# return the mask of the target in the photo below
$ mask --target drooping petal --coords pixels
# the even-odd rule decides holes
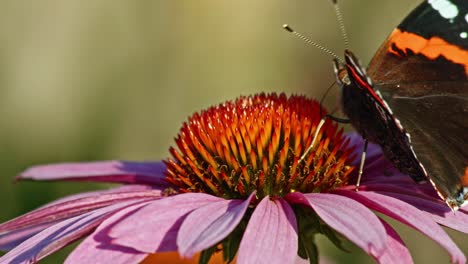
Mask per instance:
[[[188,213],[207,204],[221,201],[225,199],[201,193],[187,193],[168,197],[155,201],[126,217],[121,219],[112,216],[107,223],[112,226],[106,230],[108,236],[113,238],[114,243],[124,246],[131,247],[142,252],[151,253],[177,250],[176,240],[179,228]]]
[[[127,202],[99,209],[95,211],[86,213],[60,222],[46,229],[20,244],[0,258],[0,263],[33,263],[45,257],[69,244],[87,234],[99,224],[107,214],[126,206],[130,205],[131,203]],[[139,201],[133,201],[132,203],[135,203]]]
[[[390,162],[384,159],[381,152],[377,146],[377,150],[367,155],[367,157],[381,156],[381,159],[375,159],[374,165],[377,170],[369,171],[367,159],[364,169],[364,173],[368,176],[372,173],[371,177],[364,177],[359,190],[366,191],[372,191],[397,198],[411,204],[424,212],[438,223],[462,232],[468,233],[468,214],[462,207],[458,212],[454,213],[449,208],[439,197],[431,184],[417,184],[408,176],[397,171]],[[363,144],[362,137],[354,133],[349,135],[352,143],[357,144]],[[350,185],[342,189],[354,190],[354,186]]]
[[[85,239],[70,253],[65,262],[66,264],[87,263],[109,263],[116,264],[139,263],[147,256],[147,254],[128,247],[123,246],[113,243],[112,239],[106,235],[107,233],[106,229],[110,227],[114,219],[119,219],[133,213],[148,204],[147,202],[129,206],[120,210],[112,215],[112,219],[108,218],[103,221],[92,234]],[[142,230],[134,230],[134,232],[146,232]]]
[[[461,210],[454,212],[443,201],[438,198],[432,199],[425,199],[422,197],[414,196],[407,194],[391,192],[378,192],[385,195],[390,196],[403,201],[412,205],[421,210],[426,214],[426,217],[430,217],[436,222],[443,225],[451,228],[461,232],[468,233],[468,215],[465,211]]]
[[[40,224],[32,223],[27,224],[26,227],[18,229],[11,229],[11,231],[5,231],[2,233],[0,233],[0,250],[5,251],[10,250],[36,234],[49,227],[55,224],[59,221],[71,216],[62,215],[65,217],[56,217],[54,221]],[[152,190],[152,187],[147,185],[127,185],[119,187],[108,190],[82,193],[68,196],[55,201],[41,207],[41,209],[54,205],[59,204],[70,201],[90,197],[96,197],[100,195],[106,194],[143,191],[148,190]],[[38,215],[38,223],[45,219],[43,219]],[[30,215],[29,221],[35,217]],[[49,221],[50,219],[46,220]]]
[[[115,194],[131,192],[138,192],[156,190],[163,190],[166,188],[156,187],[151,185],[130,184],[124,185],[109,189],[100,190],[96,191],[83,192],[69,195],[53,201],[46,204],[39,208],[44,208],[52,205],[59,204],[69,201],[75,200],[88,197],[97,197],[101,195],[108,194]]]
[[[177,239],[178,250],[181,255],[185,257],[191,257],[196,253],[215,245],[231,233],[237,226],[242,219],[255,193],[252,193],[247,200],[224,200],[217,202],[208,204],[200,208],[195,210],[188,215],[180,227]]]
[[[414,262],[408,249],[400,237],[397,233],[389,224],[382,220],[381,221],[386,230],[387,234],[387,246],[385,251],[383,255],[376,260],[381,264],[410,264]]]
[[[62,215],[62,217],[54,217],[56,218],[49,223],[50,218],[41,219],[40,215],[37,222],[42,222],[42,220],[47,220],[47,223],[38,224],[34,222],[31,222],[24,227],[19,229],[10,229],[10,231],[6,231],[0,232],[0,249],[5,251],[9,250],[18,245],[27,239],[38,233],[48,227],[56,223],[64,218],[70,217],[72,216]],[[71,195],[52,202],[41,207],[40,209],[44,209],[53,205],[61,204],[69,201],[76,200],[88,197],[98,197],[99,195],[117,193],[133,192],[149,190],[153,190],[153,187],[148,185],[124,185],[126,186],[117,187],[112,189],[99,191],[87,192],[76,194]],[[29,220],[31,220],[35,217],[31,215],[30,216]],[[16,220],[21,221],[18,217]]]
[[[442,246],[450,255],[453,263],[466,263],[466,258],[463,253],[440,226],[425,214],[415,207],[407,203],[392,197],[372,192],[357,192],[338,190],[335,192],[348,197],[349,197],[365,205],[370,208],[389,216],[421,232]]]
[[[25,228],[1,234],[0,235],[0,250],[2,251],[6,251],[10,250],[41,231],[56,223],[57,222],[53,222],[45,224],[39,225],[38,225]]]
[[[44,224],[51,222],[56,222],[57,220],[69,218],[95,209],[130,200],[150,198],[156,199],[161,197],[161,190],[150,190],[148,191],[124,192],[114,193],[113,192],[71,200],[67,200],[61,203],[54,203],[49,206],[40,208],[4,223],[0,224],[0,233],[3,234],[10,231],[14,231],[23,228]]]
[[[319,193],[310,193],[306,194],[298,193],[291,193],[285,197],[291,203],[299,203],[311,207],[324,222],[334,229],[342,234],[373,257],[378,258],[384,252],[386,245],[386,233],[384,227],[376,215],[365,206],[349,198],[335,194]],[[369,228],[362,228],[364,226]]]
[[[411,180],[411,182],[405,182],[387,179],[380,182],[366,182],[360,186],[360,190],[367,191],[372,191],[380,193],[384,193],[391,192],[399,194],[406,194],[417,197],[420,197],[426,200],[440,200],[439,196],[438,196],[433,187],[428,184],[418,184]],[[355,190],[354,186],[348,186],[342,189],[351,190]]]
[[[16,178],[20,180],[26,179],[33,180],[55,180],[78,181],[110,182],[121,183],[167,185],[164,174],[166,166],[161,162],[140,162],[118,161],[104,161],[100,162],[65,163],[48,165],[36,166],[29,168]]]
[[[298,244],[297,225],[295,216],[293,211],[289,204],[284,199],[272,200],[266,196],[256,207],[250,219],[243,236],[239,247],[237,263],[241,264],[254,263],[265,263],[269,264],[282,263],[293,263],[297,257]]]

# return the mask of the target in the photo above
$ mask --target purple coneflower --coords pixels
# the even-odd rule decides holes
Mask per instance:
[[[177,250],[182,257],[189,257],[201,251],[200,262],[207,262],[213,253],[222,251],[225,260],[230,261],[237,255],[237,263],[293,263],[298,256],[316,262],[319,256],[313,239],[316,234],[324,234],[340,247],[340,236],[347,238],[381,263],[412,263],[411,255],[396,231],[372,211],[376,211],[395,219],[421,232],[442,246],[449,253],[452,263],[466,263],[466,257],[438,224],[468,233],[468,214],[463,208],[454,214],[438,197],[430,185],[419,185],[396,171],[384,160],[378,146],[369,146],[364,175],[359,192],[355,192],[353,183],[355,159],[361,149],[362,141],[358,135],[345,136],[332,121],[327,121],[317,134],[316,144],[304,160],[299,159],[313,139],[320,117],[320,107],[317,102],[301,96],[269,95],[262,94],[227,102],[194,115],[182,127],[176,141],[178,147],[169,149],[173,157],[161,162],[136,162],[114,161],[49,165],[33,167],[19,175],[17,179],[91,181],[121,183],[125,185],[113,189],[72,195],[51,203],[0,225],[0,249],[10,251],[0,258],[0,263],[26,263],[38,261],[80,238],[85,238],[68,257],[65,263],[140,263],[150,254]],[[384,170],[392,176],[384,176]]]

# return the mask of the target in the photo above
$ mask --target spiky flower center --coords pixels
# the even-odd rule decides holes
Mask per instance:
[[[177,148],[170,147],[171,158],[166,161],[167,167],[166,177],[169,182],[178,187],[180,192],[203,192],[226,198],[245,198],[255,190],[259,198],[269,195],[274,197],[283,196],[293,191],[308,192],[324,192],[347,184],[352,167],[348,165],[350,161],[349,155],[352,150],[345,139],[342,130],[338,131],[338,126],[328,119],[318,133],[312,150],[301,161],[301,157],[312,142],[317,126],[321,119],[319,102],[301,96],[292,96],[288,97],[284,94],[260,94],[255,96],[241,97],[233,101],[229,101],[193,115],[182,127],[176,139]]]

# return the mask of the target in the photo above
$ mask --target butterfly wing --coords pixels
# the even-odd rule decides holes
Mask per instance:
[[[400,121],[403,127],[410,136],[414,153],[439,193],[451,207],[455,208],[462,205],[468,198],[468,40],[468,1],[441,0],[421,3],[398,27],[381,47],[370,63],[368,74],[374,82],[374,88],[379,91],[393,112],[393,116]]]

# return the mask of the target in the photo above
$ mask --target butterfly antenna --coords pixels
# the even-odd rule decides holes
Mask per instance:
[[[343,60],[332,51],[319,44],[318,43],[311,40],[300,33],[299,33],[292,29],[289,25],[285,24],[283,26],[284,29],[290,33],[291,33],[300,39],[313,46],[326,53],[330,55],[334,58],[341,62],[343,62]]]
[[[344,43],[346,49],[350,48],[349,47],[349,40],[347,35],[346,30],[344,23],[343,17],[338,4],[337,0],[332,0],[333,5],[335,10],[335,12],[338,22],[341,33]]]

